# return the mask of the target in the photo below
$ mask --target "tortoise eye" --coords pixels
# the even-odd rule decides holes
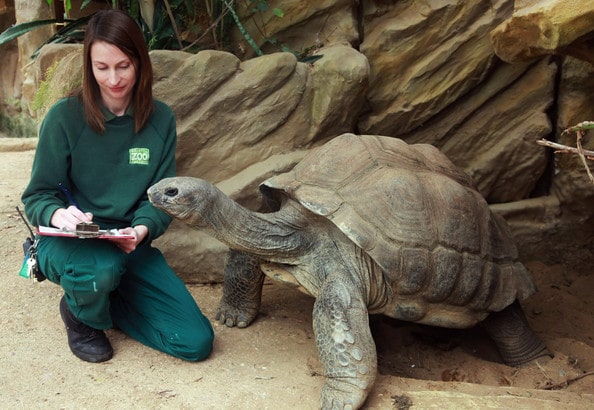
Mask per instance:
[[[173,197],[177,195],[178,193],[178,189],[176,188],[169,188],[165,191],[165,195],[171,197]]]

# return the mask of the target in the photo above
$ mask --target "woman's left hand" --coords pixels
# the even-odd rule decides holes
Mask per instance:
[[[138,245],[145,239],[148,234],[148,228],[144,225],[136,225],[138,226],[124,228],[119,230],[119,233],[123,234],[132,235],[134,238],[109,238],[109,240],[115,243],[120,249],[126,253],[130,253],[135,250]]]

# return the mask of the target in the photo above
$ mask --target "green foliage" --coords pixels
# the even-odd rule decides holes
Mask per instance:
[[[80,51],[71,53],[56,61],[47,70],[44,77],[45,79],[40,83],[31,106],[32,109],[38,111],[39,116],[43,117],[49,108],[57,101],[63,97],[71,94],[74,90],[79,89],[82,83],[82,54]]]
[[[44,42],[34,53],[31,57],[34,58],[38,55],[39,51],[44,45],[52,43],[74,43],[81,42],[84,37],[84,32],[83,27],[91,17],[89,16],[75,20],[51,19],[41,20],[19,24],[11,27],[0,34],[0,45],[1,45],[33,30],[46,25],[62,24],[67,23]]]
[[[269,2],[266,0],[247,0],[248,9],[251,13],[249,17],[252,21],[263,39],[263,42],[273,45],[281,51],[285,52],[289,52],[295,55],[300,62],[312,63],[324,56],[321,55],[311,55],[310,51],[317,47],[315,46],[309,47],[302,51],[294,50],[279,41],[274,37],[270,36],[266,29],[266,25],[262,14],[270,10]],[[223,0],[229,11],[230,11],[237,26],[246,41],[252,48],[259,57],[264,54],[253,38],[247,31],[234,10],[228,1]],[[284,18],[284,12],[278,8],[274,8],[271,13],[278,18]]]
[[[52,24],[62,23],[69,22],[62,19],[44,19],[20,24],[10,27],[0,34],[0,45],[6,43],[15,39],[20,36],[38,28],[44,26]]]
[[[49,38],[36,50],[32,56],[32,58],[36,58],[40,50],[44,45],[52,43],[81,43],[84,39],[85,32],[84,28],[91,16],[86,16],[75,20],[68,20],[69,22]]]
[[[233,8],[230,3],[225,0],[222,0],[234,19],[235,23],[247,42],[254,50],[258,56],[264,55],[263,53],[257,44],[254,40],[249,34],[241,22],[236,12]]]
[[[594,129],[594,121],[584,121],[566,129],[562,132],[562,135],[568,134],[574,132],[579,133],[587,130]]]
[[[205,49],[217,49],[222,50],[228,48],[229,19],[222,14],[223,8],[220,0],[156,0],[154,4],[154,12],[152,21],[145,21],[137,6],[138,0],[129,2],[128,13],[140,21],[147,44],[150,50],[159,49],[169,49],[195,52]]]
[[[265,12],[269,10],[269,5],[267,0],[249,0],[250,5],[252,5],[252,7],[251,11],[254,13],[260,13]],[[277,8],[273,8],[273,14],[278,17],[284,17],[284,13],[281,9]]]
[[[229,34],[233,24],[237,27],[249,45],[253,48],[257,55],[263,54],[258,44],[242,23],[236,11],[233,0],[159,0],[141,4],[141,0],[128,0],[124,2],[111,0],[111,8],[122,8],[138,22],[142,30],[149,50],[162,49],[184,50],[190,52],[197,52],[203,49],[229,50]],[[0,45],[13,40],[26,33],[45,25],[65,24],[41,46],[50,43],[63,43],[82,42],[84,35],[84,28],[91,16],[86,16],[76,20],[72,20],[60,18],[35,21],[15,25],[0,34]],[[252,19],[264,42],[275,45],[279,50],[291,52],[302,61],[314,61],[319,56],[310,56],[306,53],[293,50],[267,34],[266,26],[262,17],[263,13],[270,11],[269,0],[244,0],[251,14],[247,17]],[[46,0],[49,6],[55,1],[63,1],[67,16],[72,7],[71,0]],[[284,11],[278,8],[273,8],[271,13],[278,18],[284,18]],[[149,17],[143,15],[143,8],[147,5],[154,6]],[[83,0],[80,9],[82,10],[93,0]],[[39,50],[31,57],[35,58]],[[146,17],[153,21],[145,21]]]
[[[0,111],[0,131],[10,137],[27,138],[36,137],[37,131],[37,124],[35,120],[23,112],[23,108],[21,106],[20,100],[14,99],[10,99],[6,101],[7,109],[12,112],[8,114]]]
[[[150,50],[159,49],[182,49],[193,53],[206,48],[223,50],[228,48],[228,36],[231,26],[231,19],[227,14],[223,2],[219,0],[154,0],[154,9],[152,21],[145,21],[140,4],[140,0],[130,0],[123,2],[112,0],[112,8],[120,8],[120,3],[126,3],[122,8],[138,22],[143,32],[147,44]],[[86,16],[77,20],[73,20],[61,18],[40,20],[16,25],[0,33],[0,45],[13,40],[24,34],[43,26],[67,23],[42,45],[50,43],[82,42],[84,35],[84,26],[92,16]],[[72,7],[70,0],[62,0],[67,15]],[[91,0],[84,0],[81,6],[81,11],[89,4]],[[50,6],[55,0],[45,0]]]

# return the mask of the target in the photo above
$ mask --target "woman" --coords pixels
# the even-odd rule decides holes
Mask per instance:
[[[32,224],[74,230],[79,223],[92,222],[104,229],[117,228],[132,239],[83,239],[41,236],[38,246],[38,262],[42,272],[49,280],[61,286],[64,291],[59,307],[66,328],[70,350],[80,359],[91,362],[103,362],[113,357],[113,350],[104,330],[115,327],[148,346],[186,360],[194,361],[206,358],[212,350],[213,330],[185,286],[168,265],[160,251],[151,246],[151,241],[161,235],[172,219],[149,204],[146,193],[147,188],[162,178],[175,175],[176,126],[174,115],[168,106],[152,98],[152,67],[141,31],[131,17],[118,10],[99,11],[90,19],[86,32],[83,57],[84,69],[82,90],[78,95],[60,100],[48,112],[42,124],[30,182],[22,196],[27,216]]]

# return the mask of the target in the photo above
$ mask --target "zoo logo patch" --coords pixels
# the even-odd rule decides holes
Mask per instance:
[[[131,148],[129,151],[129,164],[149,165],[150,156],[150,150],[147,148]]]

